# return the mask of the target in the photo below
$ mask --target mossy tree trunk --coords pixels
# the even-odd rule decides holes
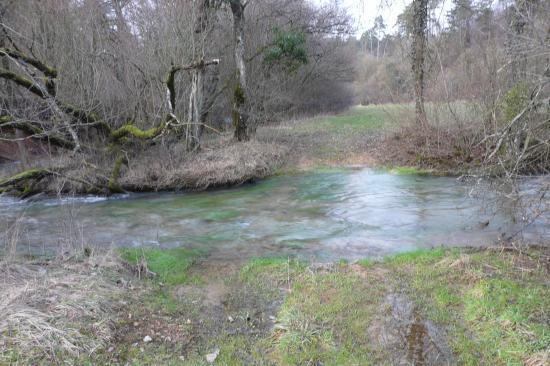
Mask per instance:
[[[241,0],[229,0],[233,18],[234,46],[234,54],[236,66],[236,85],[233,94],[233,109],[232,113],[234,129],[234,136],[237,141],[245,141],[249,139],[248,127],[249,109],[249,104],[247,96],[247,79],[245,59],[245,41],[244,37],[245,17],[245,3]]]
[[[425,72],[425,63],[427,39],[428,0],[413,0],[412,6],[413,8],[413,37],[411,53],[412,70],[414,81],[415,107],[416,122],[423,127],[427,122],[426,114],[424,104]]]
[[[28,153],[24,142],[25,134],[22,130],[16,128],[15,131],[16,142],[18,147],[19,159],[25,169],[28,165]],[[3,87],[9,97],[13,94],[13,90],[12,85],[8,80],[2,81]],[[0,49],[3,49],[8,41],[5,33],[2,29],[0,32]],[[0,23],[3,23],[4,18],[8,10],[5,6],[0,6]],[[9,60],[3,56],[1,62],[3,68],[9,71],[10,67]],[[9,102],[9,98],[6,98],[4,102],[5,107],[9,110],[10,108]],[[2,121],[2,116],[0,116],[0,124]]]
[[[4,68],[0,68],[0,78],[10,81],[26,89],[46,101],[50,109],[63,121],[63,125],[73,140],[74,146],[74,151],[80,150],[80,140],[78,134],[71,124],[70,120],[65,116],[67,107],[56,98],[56,89],[55,80],[57,76],[57,70],[45,64],[41,61],[24,54],[19,51],[5,48],[0,48],[0,55],[4,59],[8,57],[17,61],[23,69],[28,69],[29,65],[44,75],[43,86],[38,80],[28,78],[12,72],[8,69]],[[30,69],[29,75],[35,74]]]

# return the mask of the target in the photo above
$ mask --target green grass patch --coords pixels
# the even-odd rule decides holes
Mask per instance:
[[[374,260],[366,258],[367,259],[358,260],[357,263],[358,264],[365,268],[370,268],[374,266],[377,262]]]
[[[189,269],[203,253],[201,251],[182,248],[165,249],[147,248],[125,248],[120,250],[122,259],[132,265],[137,265],[141,263],[146,263],[148,269],[156,274],[156,279],[168,285],[176,285],[188,283],[190,279],[188,272]]]
[[[550,291],[545,279],[548,275],[544,267],[537,265],[537,251],[526,254],[489,251],[471,252],[455,249],[450,250],[434,249],[401,254],[389,258],[383,262],[394,272],[395,282],[404,287],[410,299],[417,304],[426,317],[448,330],[448,341],[454,352],[459,364],[470,365],[486,364],[503,365],[520,365],[533,356],[550,349],[550,327],[548,321],[550,310]],[[526,273],[524,267],[530,268]]]
[[[339,271],[334,273],[316,274],[306,272],[294,280],[291,292],[286,298],[277,319],[283,331],[275,346],[274,356],[280,365],[299,365],[312,364],[337,365],[370,364],[373,358],[373,352],[367,330],[375,314],[382,290],[379,285],[366,283],[358,276],[349,272]]]
[[[268,279],[272,281],[282,282],[289,281],[289,278],[296,275],[301,272],[306,268],[306,263],[287,258],[277,257],[272,258],[255,258],[250,260],[240,271],[240,279],[244,282],[251,282]]]
[[[429,264],[441,259],[445,256],[446,252],[445,248],[438,248],[436,249],[420,249],[413,251],[401,253],[391,256],[385,257],[384,260],[385,263],[394,265],[407,264]]]
[[[336,115],[322,116],[316,117],[306,120],[301,124],[297,126],[298,130],[302,129],[307,130],[321,130],[339,134],[342,133],[348,133],[367,132],[380,129],[389,125],[393,122],[390,111],[392,106],[384,105],[386,106],[356,106],[343,113]]]
[[[507,279],[486,279],[480,281],[466,291],[464,299],[464,317],[470,328],[475,330],[478,346],[486,360],[499,360],[504,364],[519,364],[523,361],[521,355],[530,355],[550,348],[550,328],[542,322],[545,316],[547,321],[550,309],[550,292],[544,286]]]

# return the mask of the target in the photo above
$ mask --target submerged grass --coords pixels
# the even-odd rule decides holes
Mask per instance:
[[[390,172],[395,174],[402,175],[417,175],[426,176],[432,174],[433,172],[429,170],[421,169],[415,167],[405,166],[398,166],[400,167],[395,167],[390,170]]]

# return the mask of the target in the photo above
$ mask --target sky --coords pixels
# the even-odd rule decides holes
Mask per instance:
[[[397,20],[397,16],[403,11],[410,0],[336,0],[349,11],[350,15],[354,18],[357,29],[356,35],[360,36],[364,31],[372,27],[375,19],[378,15],[382,15],[387,28],[387,33],[392,33]],[[314,3],[320,4],[333,3],[335,0],[313,0]]]
[[[360,36],[365,31],[373,26],[375,18],[381,14],[387,27],[386,33],[394,33],[397,29],[396,24],[398,15],[402,13],[411,0],[312,0],[314,3],[321,4],[331,3],[336,1],[346,8],[353,17],[357,28],[356,36]],[[444,0],[441,8],[435,13],[443,20],[452,3],[451,0]]]

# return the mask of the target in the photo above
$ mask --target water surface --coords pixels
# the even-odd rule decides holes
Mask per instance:
[[[469,196],[469,187],[452,178],[393,174],[365,169],[330,171],[300,175],[275,177],[256,184],[225,190],[198,193],[129,195],[112,198],[89,197],[68,199],[51,199],[34,202],[26,202],[0,196],[0,221],[9,222],[20,216],[23,230],[20,240],[22,247],[34,251],[58,247],[69,243],[81,245],[186,247],[203,249],[215,257],[233,259],[272,255],[294,256],[321,261],[378,257],[393,253],[437,246],[474,246],[494,243],[499,237],[516,229],[504,212],[493,213],[484,208],[485,200]],[[538,227],[533,226],[533,231],[541,231]]]

